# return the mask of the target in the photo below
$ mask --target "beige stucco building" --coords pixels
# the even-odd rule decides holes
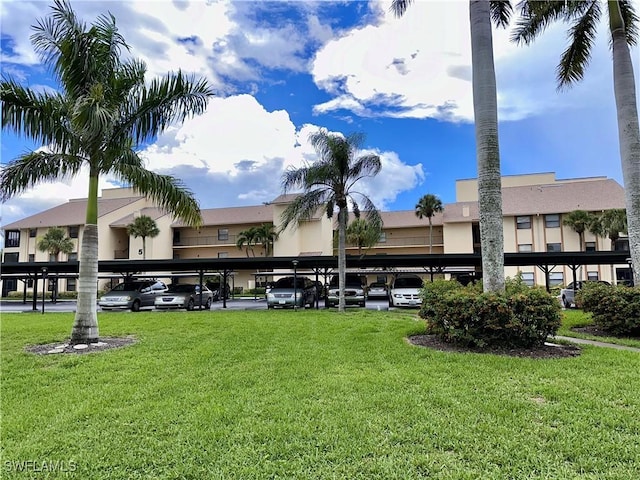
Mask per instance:
[[[279,227],[282,214],[292,195],[282,195],[265,205],[208,209],[202,211],[203,225],[199,230],[185,226],[130,189],[104,189],[99,202],[99,260],[124,259],[142,259],[142,239],[128,236],[126,227],[139,215],[148,215],[156,221],[160,231],[158,237],[146,239],[146,259],[225,258],[266,255],[260,244],[251,249],[236,247],[239,234],[251,227],[267,223]],[[556,180],[554,172],[503,177],[504,252],[579,251],[579,235],[563,223],[563,216],[576,209],[595,212],[624,207],[624,190],[616,181],[603,177]],[[48,261],[50,255],[37,249],[37,240],[52,226],[64,227],[77,247],[74,252],[59,261],[77,258],[86,210],[86,199],[77,199],[3,227],[5,235],[4,261]],[[456,202],[444,205],[444,211],[433,216],[433,253],[471,253],[479,251],[480,243],[478,222],[477,179],[456,181]],[[419,219],[413,210],[381,212],[384,225],[379,242],[366,251],[365,255],[404,254],[429,254],[429,229],[427,219]],[[334,255],[334,222],[319,213],[315,218],[280,232],[273,245],[273,256]],[[583,267],[580,277],[613,281],[627,276],[628,266],[594,266]],[[614,246],[609,239],[598,238],[587,232],[585,238],[585,250],[625,249],[624,237]],[[535,267],[506,267],[506,276],[513,276],[520,271],[529,284],[544,284],[544,274]],[[559,266],[550,273],[551,283],[566,284],[572,278],[568,267]],[[236,272],[234,282],[237,287],[252,288],[256,279],[255,272]],[[61,291],[75,289],[75,279],[69,277],[59,286]],[[16,281],[5,280],[2,293],[18,289]],[[347,254],[358,254],[357,248],[349,245]]]

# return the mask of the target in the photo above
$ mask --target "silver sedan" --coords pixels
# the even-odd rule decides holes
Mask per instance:
[[[169,286],[167,292],[155,298],[155,309],[185,308],[187,310],[193,310],[196,306],[200,307],[202,304],[208,310],[212,306],[213,293],[205,286],[190,284],[177,284]]]

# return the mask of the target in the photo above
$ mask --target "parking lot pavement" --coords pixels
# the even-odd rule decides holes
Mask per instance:
[[[239,298],[227,300],[226,310],[266,310],[267,307],[265,298]],[[42,301],[39,300],[34,311],[32,301],[23,302],[19,300],[17,301],[4,301],[0,302],[0,312],[10,313],[29,312],[42,312]],[[76,302],[73,300],[58,300],[55,304],[48,300],[44,304],[44,312],[76,312]],[[387,300],[381,299],[370,300],[366,302],[366,308],[372,310],[385,310],[389,309]],[[213,302],[211,310],[224,310],[223,301]],[[144,311],[153,311],[153,307],[148,307],[141,309]],[[320,310],[324,308],[324,301],[320,301],[319,306]]]

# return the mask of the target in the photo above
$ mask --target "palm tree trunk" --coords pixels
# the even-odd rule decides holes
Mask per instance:
[[[97,288],[98,266],[98,229],[97,225],[98,183],[98,175],[91,173],[89,183],[89,193],[88,197],[86,222],[82,238],[81,250],[79,257],[79,274],[77,307],[71,337],[71,344],[97,342],[99,337],[97,317]]]
[[[472,49],[472,75],[478,178],[479,213],[484,291],[500,292],[504,290],[504,256],[500,161],[499,154],[496,87],[489,2],[484,0],[470,0],[471,41]]]
[[[339,288],[339,300],[338,311],[344,313],[345,311],[345,290],[346,268],[346,244],[347,214],[347,207],[341,207],[338,214],[338,260]]]
[[[614,88],[617,114],[622,171],[625,190],[629,243],[634,282],[635,286],[640,288],[640,129],[638,117],[637,104],[633,66],[625,33],[625,27],[617,0],[608,1],[613,54],[613,66]]]
[[[429,254],[433,253],[432,252],[433,238],[433,229],[431,217],[428,217],[429,223]]]
[[[144,236],[142,236],[142,240],[143,260],[146,260],[146,237]]]

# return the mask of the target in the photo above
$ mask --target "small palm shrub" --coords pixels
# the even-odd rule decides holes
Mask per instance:
[[[467,346],[478,346],[533,347],[542,345],[548,336],[555,334],[560,326],[561,318],[561,309],[558,300],[541,288],[530,288],[518,278],[507,280],[505,294],[483,293],[476,284],[465,287],[454,281],[440,280],[425,284],[422,293],[423,302],[419,315],[426,320],[428,333],[435,334],[446,341]]]
[[[617,335],[623,335],[640,336],[640,289],[620,285],[615,286],[594,282],[585,284],[582,289],[576,293],[576,304],[581,306],[584,311],[591,312],[595,324],[605,330]]]

